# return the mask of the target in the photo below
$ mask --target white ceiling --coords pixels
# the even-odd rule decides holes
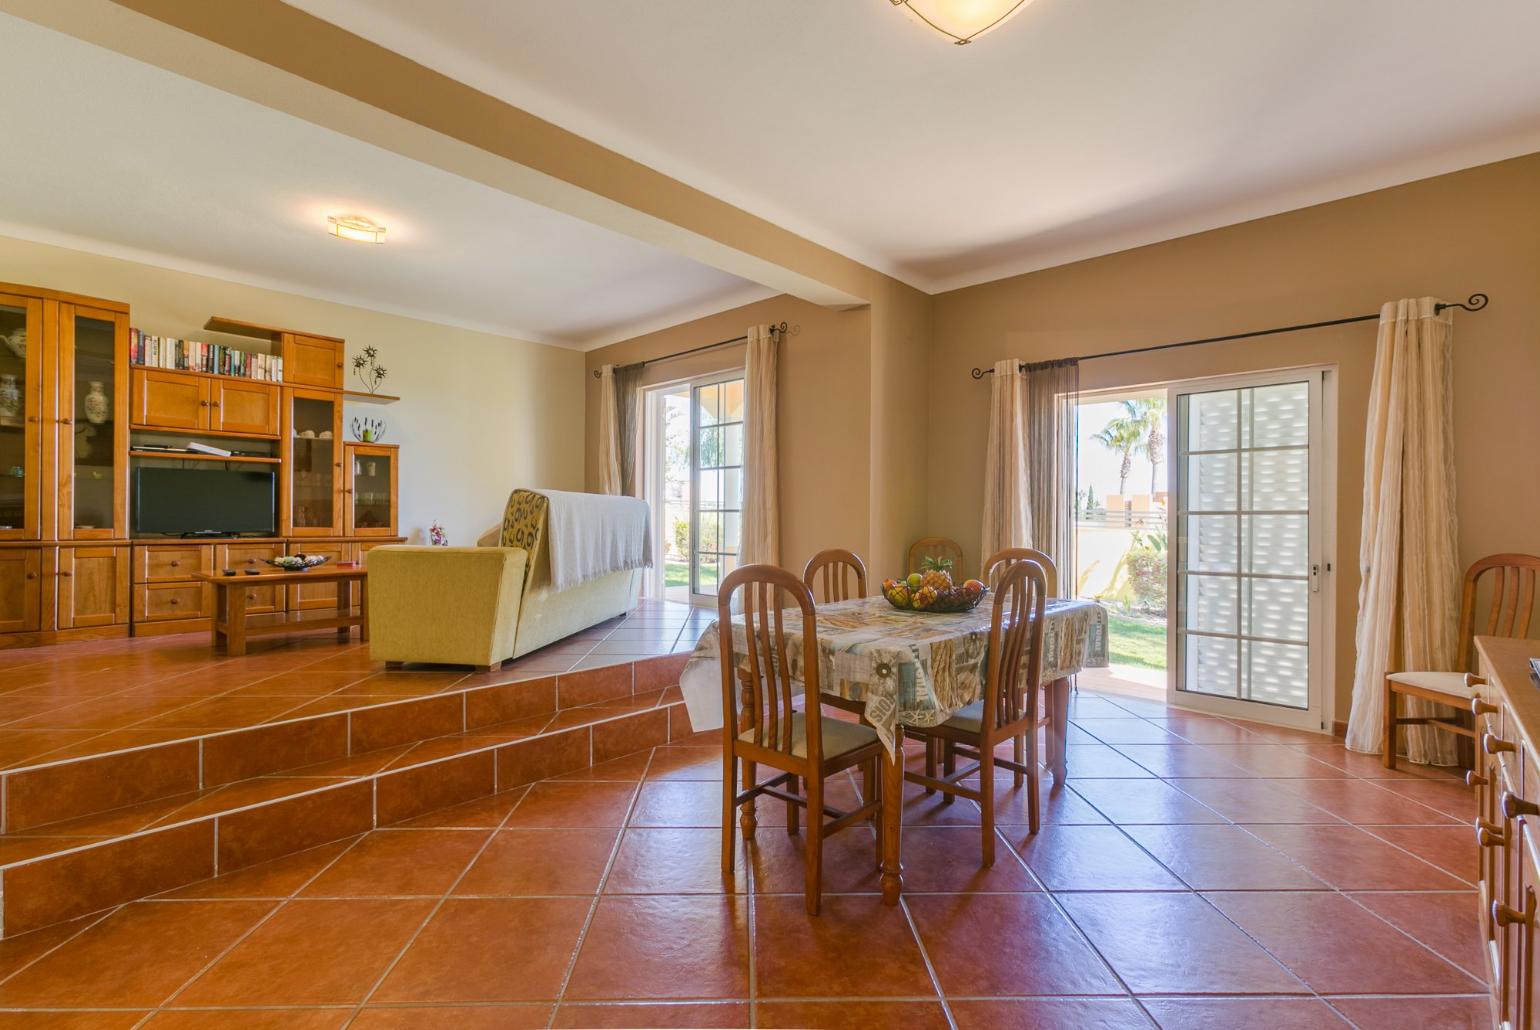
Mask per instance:
[[[772,291],[665,251],[18,19],[0,14],[0,124],[0,234],[52,241],[277,289],[563,346],[590,347],[769,296]],[[374,217],[390,230],[385,246],[345,243],[325,234],[326,214],[355,212]]]
[[[951,288],[1269,214],[1540,149],[1540,4],[1532,0],[1038,0],[1006,26],[966,48],[950,45],[879,0],[640,0],[628,3],[574,0],[289,0],[341,26],[924,289]]]

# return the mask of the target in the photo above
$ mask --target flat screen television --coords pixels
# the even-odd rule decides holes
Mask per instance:
[[[136,534],[207,534],[230,535],[242,533],[276,534],[276,474],[270,470],[240,470],[141,466],[134,469],[133,491],[133,526]]]

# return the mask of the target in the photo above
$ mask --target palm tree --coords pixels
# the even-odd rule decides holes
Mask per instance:
[[[1151,466],[1151,498],[1157,493],[1158,477],[1158,466],[1163,462],[1165,455],[1165,424],[1166,402],[1162,395],[1125,403],[1132,412],[1136,410],[1143,427],[1145,453]]]
[[[1109,420],[1103,428],[1093,435],[1094,439],[1112,451],[1121,455],[1119,495],[1125,494],[1127,480],[1131,472],[1132,455],[1144,440],[1145,434],[1144,422],[1130,402],[1124,400],[1123,405],[1129,414]]]

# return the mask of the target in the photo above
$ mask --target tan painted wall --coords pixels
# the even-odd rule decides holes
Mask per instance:
[[[750,325],[787,322],[800,327],[800,332],[787,336],[780,353],[778,406],[782,565],[799,571],[811,555],[826,547],[845,547],[868,555],[871,535],[868,505],[873,464],[868,450],[871,434],[870,385],[873,381],[869,348],[871,319],[866,308],[838,312],[783,295],[588,352],[587,357],[587,489],[597,490],[599,478],[597,459],[599,385],[590,373],[606,363],[625,364],[741,336]],[[650,385],[744,366],[742,345],[649,366],[644,383]]]
[[[401,444],[400,527],[415,542],[424,542],[431,521],[442,521],[453,544],[471,544],[486,527],[497,524],[510,489],[525,485],[581,489],[583,443],[581,353],[52,246],[0,237],[0,279],[129,302],[132,325],[161,336],[210,338],[200,327],[213,314],[344,337],[350,355],[366,344],[376,345],[389,374],[382,391],[403,397],[393,406],[348,405],[346,415],[382,416],[388,423],[385,441]]]
[[[935,338],[929,369],[935,409],[946,414],[930,435],[927,524],[977,550],[980,531],[981,472],[986,436],[988,385],[971,379],[968,370],[1008,356],[1037,360],[1375,312],[1385,300],[1431,294],[1455,301],[1478,289],[1490,293],[1492,306],[1477,314],[1455,313],[1456,435],[1461,559],[1508,549],[1540,554],[1540,204],[1540,155],[1533,155],[1134,250],[936,296]],[[1083,390],[1318,363],[1335,364],[1339,371],[1337,569],[1335,588],[1337,720],[1345,719],[1350,699],[1367,394],[1372,372],[1375,324],[1365,324],[1083,364]]]

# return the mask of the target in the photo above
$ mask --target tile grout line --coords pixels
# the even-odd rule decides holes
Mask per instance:
[[[547,1027],[553,1027],[556,1019],[595,917],[609,879],[640,797],[641,791],[656,754],[656,746],[650,749],[640,780],[636,782],[598,883],[559,984]]]

